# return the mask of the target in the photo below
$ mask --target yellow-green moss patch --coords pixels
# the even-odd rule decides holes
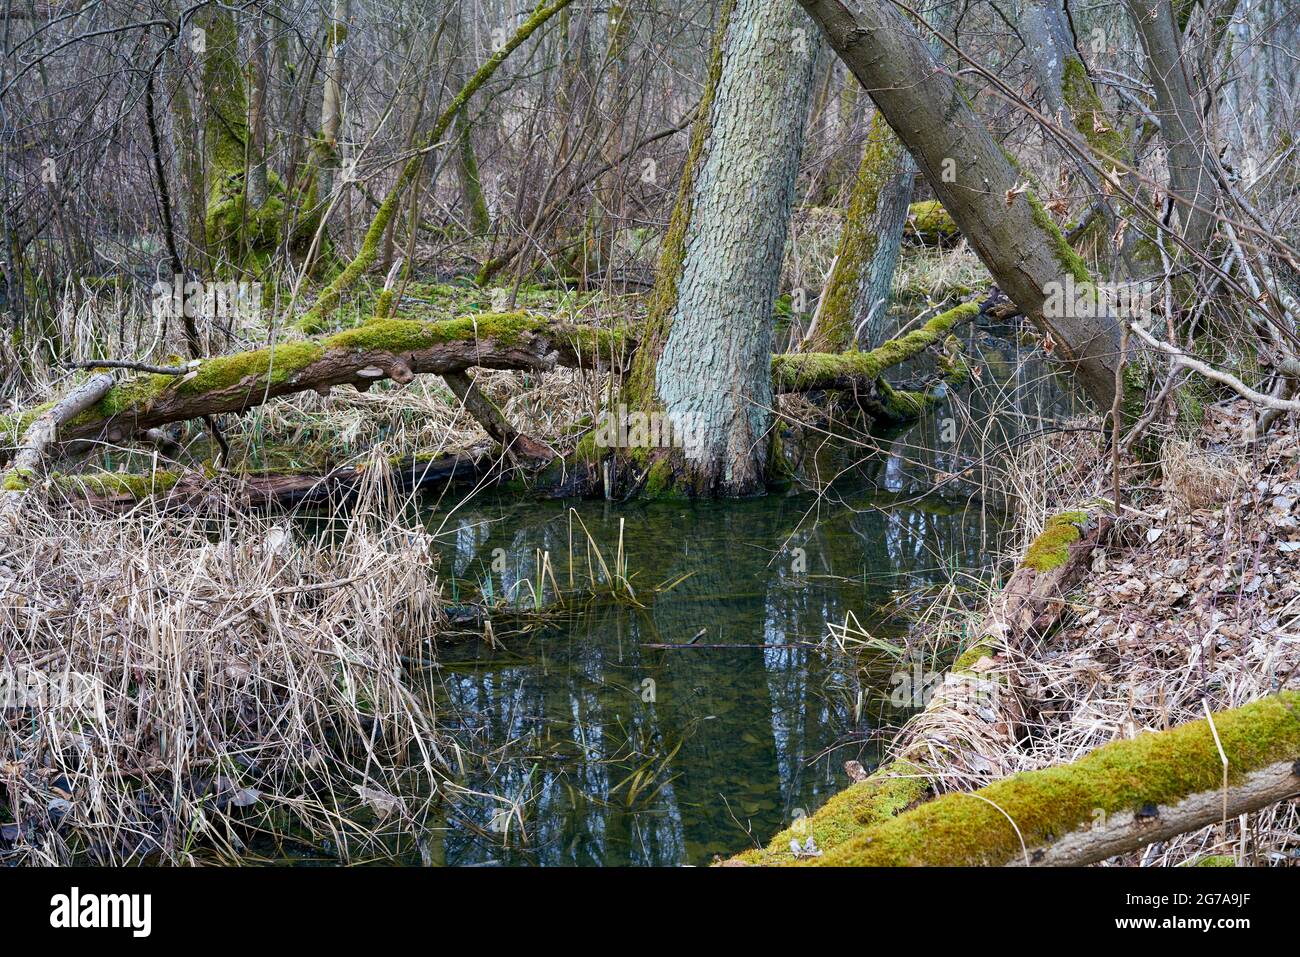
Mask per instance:
[[[1057,514],[1048,519],[1042,532],[1027,549],[1022,561],[1022,566],[1041,572],[1048,571],[1064,564],[1069,559],[1069,546],[1080,540],[1083,526],[1088,522],[1088,513],[1081,511],[1070,511]]]
[[[1215,791],[1223,785],[1223,765],[1210,723],[1203,720],[1105,745],[1072,764],[1021,773],[998,781],[971,794],[954,793],[938,798],[902,815],[867,828],[812,861],[817,864],[869,866],[946,865],[1001,865],[1022,859],[1023,845],[1031,850],[1091,824],[1099,813],[1116,814],[1149,805],[1170,806],[1193,794]],[[1286,691],[1214,716],[1214,726],[1228,760],[1230,781],[1273,764],[1300,758],[1300,692]]]
[[[935,316],[922,327],[890,340],[869,352],[851,351],[839,354],[825,353],[789,353],[773,356],[773,385],[778,389],[796,390],[816,387],[819,383],[830,382],[838,378],[857,378],[872,382],[884,371],[918,354],[944,336],[959,323],[973,319],[979,312],[979,303],[969,301]]]
[[[929,791],[929,784],[921,769],[905,761],[896,761],[884,769],[834,795],[815,813],[799,820],[775,836],[767,847],[744,852],[734,859],[739,863],[770,866],[795,863],[796,859],[791,849],[791,841],[798,840],[802,846],[811,835],[815,847],[825,852],[840,846],[867,828],[888,820],[924,799]]]

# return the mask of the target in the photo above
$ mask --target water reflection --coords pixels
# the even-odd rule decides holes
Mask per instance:
[[[873,436],[849,454],[864,459],[851,480],[815,496],[773,497],[736,503],[552,503],[493,498],[428,517],[444,547],[443,573],[467,588],[524,600],[552,591],[551,578],[538,578],[539,555],[545,554],[559,586],[583,580],[594,560],[570,504],[610,565],[621,541],[633,586],[646,597],[662,582],[678,583],[637,608],[599,603],[550,630],[491,649],[479,641],[441,651],[440,714],[478,759],[465,768],[462,784],[475,794],[448,807],[437,856],[451,864],[699,865],[760,843],[846,785],[845,760],[875,765],[882,729],[905,718],[888,703],[891,670],[910,670],[911,663],[849,655],[826,640],[826,624],[852,612],[875,637],[903,643],[902,625],[875,612],[899,595],[986,569],[1000,527],[996,517],[961,503],[972,490],[996,502],[1001,471],[1016,440],[1074,412],[1040,353],[1017,338],[1015,328],[973,325],[962,329],[963,351],[977,369],[977,381],[950,396],[922,424],[893,436]],[[933,366],[926,360],[890,378],[923,377]],[[938,486],[949,498],[919,497]]]
[[[572,504],[611,565],[621,533],[632,586],[645,595],[661,582],[681,581],[639,609],[602,602],[555,628],[492,649],[480,642],[441,650],[441,715],[480,759],[467,769],[462,784],[478,794],[449,806],[441,850],[447,864],[498,863],[635,865],[700,864],[766,840],[802,810],[810,812],[847,783],[845,760],[875,764],[878,725],[899,717],[880,713],[889,687],[862,670],[862,661],[825,642],[826,624],[852,611],[878,637],[899,637],[900,628],[870,615],[899,592],[947,581],[952,571],[981,564],[990,529],[978,511],[915,505],[880,510],[864,490],[827,509],[807,497],[773,497],[740,503],[648,504],[480,502],[454,516],[430,518],[445,543],[444,574],[528,601],[537,585],[538,552],[546,552],[560,587],[588,575],[586,539],[567,511]]]

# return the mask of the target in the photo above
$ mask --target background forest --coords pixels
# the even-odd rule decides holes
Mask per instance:
[[[27,863],[382,859],[432,863],[1285,864],[1300,856],[1297,792],[1300,551],[1300,6],[1293,0],[715,0],[474,0],[157,3],[142,0],[2,0],[0,408],[0,859]]]

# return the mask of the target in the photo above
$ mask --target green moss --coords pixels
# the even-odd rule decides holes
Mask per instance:
[[[260,378],[264,385],[277,385],[288,381],[297,373],[321,357],[325,352],[321,343],[309,342],[287,342],[275,346],[203,361],[190,377],[181,377],[175,390],[183,394],[196,395],[233,386],[251,379]]]
[[[819,383],[847,377],[873,381],[885,370],[915,356],[945,336],[958,324],[973,319],[979,312],[979,303],[967,302],[936,316],[923,326],[886,342],[876,349],[866,352],[852,351],[840,354],[820,353],[787,353],[774,356],[772,364],[774,386],[779,390],[795,391],[817,387]]]
[[[1101,747],[1075,763],[1011,776],[970,794],[954,793],[935,799],[897,817],[865,828],[810,863],[835,866],[966,865],[1001,865],[1022,860],[1022,838],[1032,857],[1033,849],[1092,824],[1099,814],[1130,812],[1147,805],[1170,806],[1193,794],[1217,791],[1223,784],[1223,766],[1210,723],[1201,719],[1164,732],[1150,732]],[[1228,760],[1229,781],[1272,764],[1300,758],[1300,692],[1285,691],[1233,710],[1216,713],[1213,724]]]
[[[36,475],[29,469],[16,469],[6,473],[0,486],[4,491],[13,492],[21,492],[26,491],[36,482]]]
[[[734,859],[738,863],[770,866],[796,863],[790,842],[797,839],[802,846],[810,835],[816,847],[825,853],[840,846],[866,829],[888,820],[923,800],[929,792],[929,784],[921,769],[901,759],[831,797],[819,810],[776,835],[767,847],[742,853]]]
[[[670,455],[662,455],[652,460],[646,474],[643,490],[643,495],[651,499],[661,498],[671,493],[674,488],[675,470]]]
[[[1210,855],[1197,861],[1193,866],[1198,867],[1235,867],[1236,863],[1235,858],[1231,855]]]
[[[952,667],[953,673],[969,672],[980,660],[993,656],[997,650],[991,638],[983,636],[965,650],[955,661]]]
[[[1081,511],[1071,511],[1057,514],[1048,519],[1043,530],[1025,552],[1021,566],[1041,572],[1051,570],[1064,564],[1069,559],[1069,547],[1080,539],[1083,527],[1088,521],[1088,513]]]
[[[1112,164],[1127,164],[1127,148],[1124,136],[1112,123],[1101,100],[1088,75],[1086,67],[1077,56],[1067,56],[1063,68],[1063,95],[1076,128],[1099,158]]]
[[[953,238],[958,234],[958,228],[951,216],[938,200],[912,202],[908,209],[906,229],[908,233],[934,241]]]
[[[57,476],[54,480],[55,486],[65,491],[107,497],[127,495],[136,500],[142,500],[152,495],[170,490],[181,479],[178,473],[159,470],[148,473],[122,473],[104,472]]]
[[[850,198],[832,269],[821,297],[819,322],[811,347],[818,352],[838,352],[850,346],[862,291],[862,273],[869,267],[878,247],[879,235],[874,228],[881,192],[896,169],[903,148],[878,111],[872,122]]]
[[[1050,215],[1031,189],[1023,194],[1031,207],[1033,221],[1041,229],[1052,248],[1053,255],[1065,274],[1071,275],[1081,288],[1088,288],[1092,282],[1091,275],[1084,261],[1071,247]]]
[[[594,464],[600,462],[608,452],[597,444],[597,434],[594,430],[580,437],[572,457],[577,461],[586,464]]]

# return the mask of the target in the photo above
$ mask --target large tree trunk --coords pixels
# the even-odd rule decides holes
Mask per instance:
[[[911,24],[883,0],[865,0],[857,17],[839,0],[800,0],[862,83],[893,130],[915,158],[933,190],[1004,291],[1054,343],[1054,353],[1064,359],[1087,394],[1103,409],[1112,406],[1120,350],[1119,326],[1113,317],[1048,316],[1045,308],[1051,291],[1069,278],[1077,283],[1090,281],[1085,264],[1068,246],[1056,225],[948,75],[942,72]]]
[[[204,32],[202,83],[202,130],[206,179],[205,237],[209,257],[215,265],[238,262],[242,256],[246,209],[244,204],[246,146],[248,137],[248,102],[239,60],[238,30],[234,14],[213,5],[198,18]]]
[[[815,44],[811,24],[786,0],[732,0],[724,5],[710,68],[709,85],[693,137],[685,178],[668,236],[633,387],[636,404],[659,408],[678,421],[688,422],[698,441],[682,464],[680,482],[698,494],[744,495],[763,489],[771,399],[772,312],[777,291],[812,80]]]

